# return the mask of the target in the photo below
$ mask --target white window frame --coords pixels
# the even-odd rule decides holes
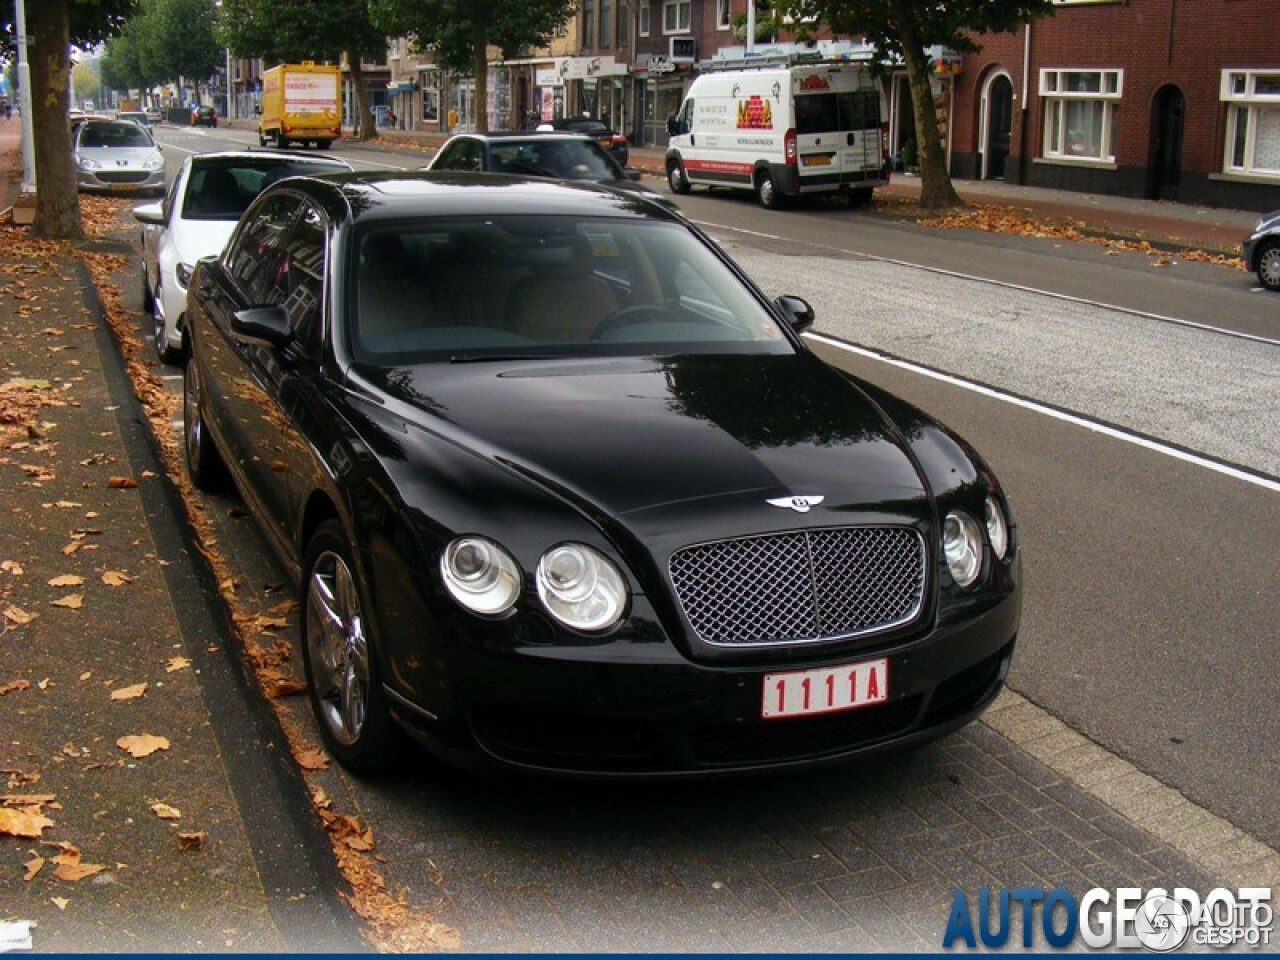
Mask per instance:
[[[1280,159],[1274,167],[1261,167],[1258,156],[1258,134],[1263,125],[1262,117],[1266,114],[1269,124],[1280,123],[1280,76],[1280,68],[1270,70],[1256,69],[1223,69],[1221,77],[1220,99],[1228,106],[1224,142],[1223,173],[1280,180]],[[1276,88],[1259,90],[1265,84]],[[1242,132],[1243,143],[1237,144]]]
[[[1123,96],[1124,71],[1120,69],[1068,68],[1042,68],[1039,73],[1039,94],[1044,104],[1044,127],[1042,141],[1042,157],[1047,160],[1115,166],[1115,146],[1113,134],[1117,111]],[[1101,138],[1098,156],[1074,153],[1069,142],[1066,114],[1071,103],[1092,102],[1100,104],[1102,111]],[[1098,75],[1097,91],[1066,90],[1065,78],[1072,74]]]
[[[641,37],[646,37],[650,36],[651,22],[651,5],[649,0],[640,0],[638,12],[637,35]]]
[[[732,16],[732,0],[716,0],[716,29],[720,31],[726,31],[732,28],[731,18]],[[748,0],[748,2],[754,2],[754,0]]]
[[[664,35],[690,32],[692,0],[663,0],[663,31]],[[673,18],[676,26],[672,27],[668,25]],[[674,18],[668,16],[668,11],[674,11]],[[679,25],[682,18],[683,26]],[[683,19],[680,15],[683,10]]]

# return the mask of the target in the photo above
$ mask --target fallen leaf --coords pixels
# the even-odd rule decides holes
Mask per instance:
[[[201,831],[200,832],[178,833],[177,838],[179,850],[183,851],[194,850],[199,850],[203,848],[208,836],[207,832]]]
[[[29,882],[35,878],[40,872],[47,862],[44,858],[37,855],[33,855],[32,859],[23,864],[24,868],[23,882]]]
[[[3,611],[4,618],[15,624],[22,625],[29,623],[39,615],[35,614],[30,614],[15,605],[7,605]]]
[[[121,701],[135,699],[142,697],[145,693],[148,687],[147,682],[141,683],[118,689],[112,691],[110,695],[111,700],[116,701]]]
[[[69,509],[82,507],[83,503],[65,500],[56,501],[55,506],[61,509]]]
[[[167,661],[166,666],[166,672],[170,673],[182,670],[190,666],[191,660],[181,656],[176,656]]]
[[[297,756],[298,763],[304,770],[315,771],[327,769],[329,763],[327,755],[320,749],[314,747],[301,749]]]
[[[61,863],[53,873],[53,877],[69,882],[77,882],[108,869],[105,865],[78,863]]]
[[[0,563],[0,569],[15,576],[22,576],[24,573],[24,569],[17,561],[7,560]]]
[[[83,607],[84,598],[82,594],[71,594],[50,603],[51,605],[64,608],[78,610]]]
[[[55,904],[60,910],[64,910],[69,905],[70,899],[58,897],[51,897],[51,902]]]
[[[92,671],[86,671],[79,675],[79,681],[85,681],[91,678],[92,674]]]
[[[167,738],[147,734],[123,736],[116,741],[117,745],[135,758],[143,758],[159,750],[169,750],[170,742]]]
[[[181,816],[181,811],[162,802],[157,802],[150,805],[150,809],[159,819],[179,819]]]
[[[132,489],[138,486],[137,482],[129,477],[113,476],[108,478],[106,485],[112,489]]]
[[[20,679],[0,685],[0,697],[11,692],[19,692],[30,688],[30,682],[24,679]]]
[[[119,571],[107,570],[102,575],[102,580],[105,585],[116,587],[126,585],[133,582],[133,578]]]
[[[55,577],[48,581],[48,586],[62,588],[80,586],[84,584],[84,578],[77,575],[68,574]]]
[[[54,821],[38,812],[32,812],[34,808],[22,809],[17,809],[6,807],[0,807],[0,833],[18,837],[31,838],[39,838],[44,830],[54,826]]]

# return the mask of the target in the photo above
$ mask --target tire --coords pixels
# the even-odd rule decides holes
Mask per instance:
[[[142,310],[146,313],[151,313],[155,307],[154,297],[150,288],[145,263],[143,263],[141,271],[141,292]]]
[[[169,346],[167,334],[167,323],[162,292],[162,286],[158,285],[152,300],[153,330],[153,342],[158,359],[163,363],[173,365],[179,364],[182,359],[183,351]]]
[[[205,423],[203,407],[203,390],[194,356],[189,351],[184,369],[183,400],[183,450],[188,474],[192,482],[198,489],[208,492],[217,492],[222,488],[226,475],[226,468]]]
[[[332,141],[328,140],[321,140],[317,141],[317,145],[320,149],[325,150],[329,150],[332,146]]]
[[[258,134],[259,143],[260,147],[265,147],[268,145],[269,141],[268,137],[265,135],[261,129],[259,129]]]
[[[755,190],[757,198],[761,206],[770,210],[779,209],[782,205],[782,198],[777,190],[770,173],[766,170],[759,172],[756,176]]]
[[[873,198],[873,190],[866,188],[847,190],[847,205],[851,208],[866,208],[870,206]]]
[[[398,735],[381,684],[371,620],[363,613],[370,608],[342,523],[329,519],[318,528],[309,544],[304,562],[302,635],[304,668],[311,703],[325,746],[335,759],[354,774],[372,775],[387,772],[396,758]]]
[[[668,163],[667,175],[668,183],[672,193],[679,195],[688,195],[691,190],[691,184],[681,162],[677,159]]]
[[[1280,241],[1273,240],[1264,244],[1258,252],[1256,274],[1263,286],[1272,291],[1280,291]]]

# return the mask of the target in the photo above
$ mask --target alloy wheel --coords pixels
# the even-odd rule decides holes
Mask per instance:
[[[365,728],[370,685],[369,649],[358,591],[350,569],[344,559],[334,551],[326,551],[317,556],[307,587],[307,643],[314,693],[322,721],[333,739],[348,747],[358,741]]]

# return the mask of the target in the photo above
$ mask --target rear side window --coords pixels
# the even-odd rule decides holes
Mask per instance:
[[[833,93],[800,94],[795,97],[796,131],[798,135],[816,134],[836,131],[840,129],[836,98]]]
[[[286,194],[276,194],[257,207],[243,224],[226,258],[230,273],[243,290],[249,302],[255,305],[281,303],[288,293],[279,289],[284,263],[281,241],[301,203],[299,198]]]

